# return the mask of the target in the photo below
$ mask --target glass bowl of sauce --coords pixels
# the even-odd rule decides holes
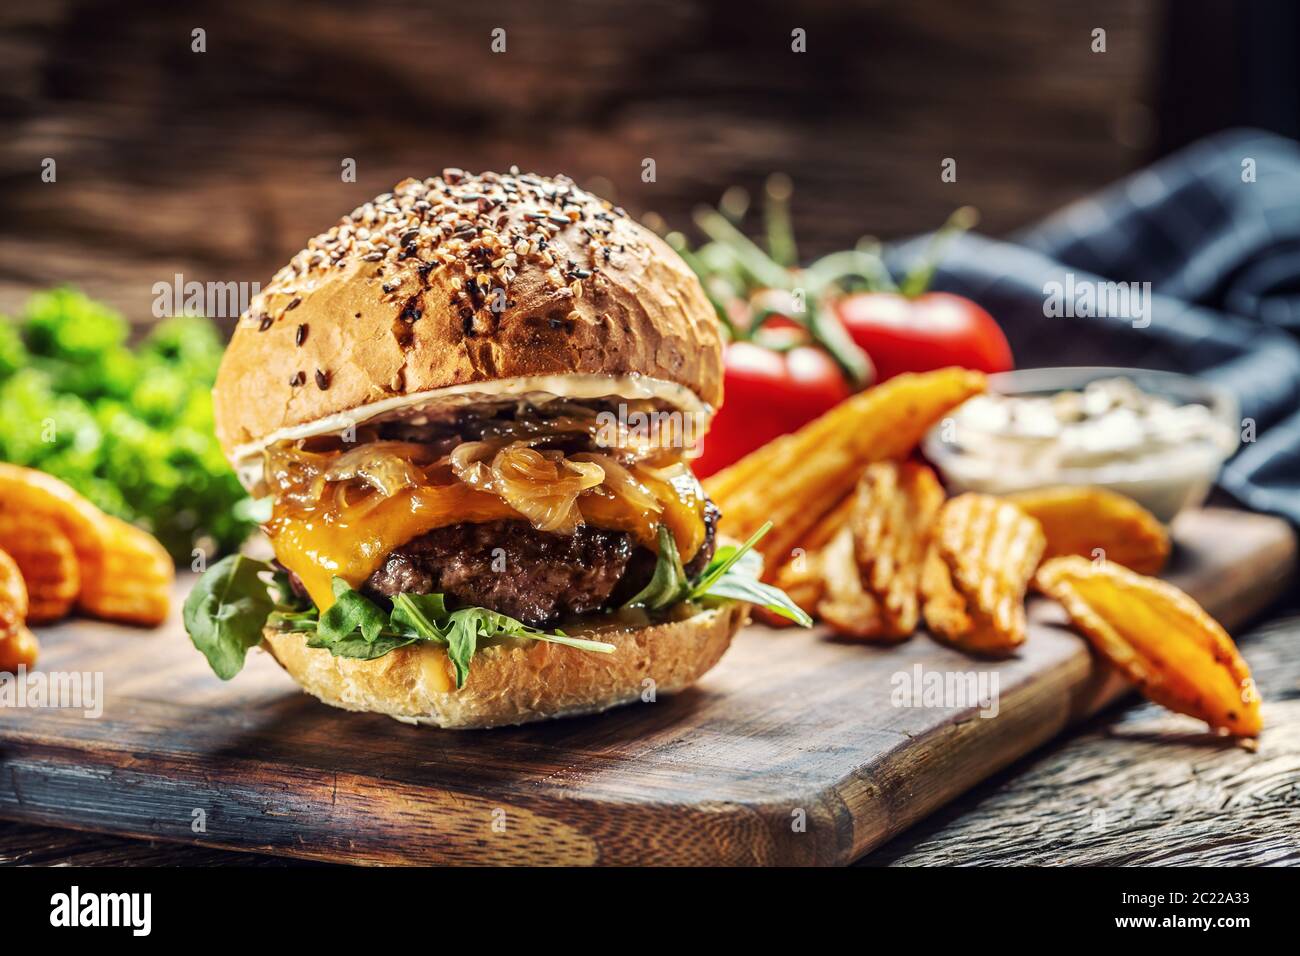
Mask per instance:
[[[1101,486],[1132,497],[1166,523],[1183,509],[1202,504],[1223,465],[1239,445],[1239,406],[1233,393],[1205,380],[1179,373],[1108,367],[1069,367],[1023,370],[989,376],[989,393],[970,399],[931,431],[922,446],[954,494],[969,490],[997,494],[1056,485]]]

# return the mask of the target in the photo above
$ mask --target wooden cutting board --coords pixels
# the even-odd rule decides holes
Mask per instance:
[[[897,648],[879,648],[837,641],[820,633],[750,627],[698,688],[601,715],[504,730],[447,732],[406,726],[384,717],[337,712],[300,693],[267,655],[255,652],[246,671],[228,685],[217,680],[174,622],[148,633],[77,620],[42,632],[44,670],[102,672],[105,704],[98,720],[71,710],[0,709],[0,816],[75,828],[328,860],[370,863],[694,864],[847,863],[1126,691],[1062,623],[1061,609],[1040,599],[1031,606],[1032,634],[1018,658],[995,663],[972,660],[920,636]],[[1177,554],[1168,574],[1233,630],[1289,587],[1297,551],[1290,527],[1273,518],[1214,509],[1185,515],[1176,525]],[[890,700],[901,675],[913,677],[920,672],[997,675],[998,715],[980,718],[977,707],[896,707]]]

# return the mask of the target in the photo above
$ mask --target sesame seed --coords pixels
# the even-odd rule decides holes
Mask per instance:
[[[315,381],[318,388],[323,391],[330,387],[330,373],[317,369],[315,373]]]
[[[292,387],[301,387],[305,382],[305,373],[300,369],[289,381],[289,385]]]
[[[298,324],[295,336],[295,345],[301,347],[306,340],[308,333],[308,327],[306,323]]]
[[[627,213],[581,189],[565,177],[546,178],[512,169],[509,173],[472,174],[456,168],[445,169],[440,177],[404,180],[390,191],[362,204],[312,240],[275,277],[265,292],[292,298],[283,311],[297,307],[314,276],[362,262],[375,264],[370,273],[387,297],[409,286],[408,276],[418,276],[422,287],[427,287],[430,275],[436,268],[468,335],[492,335],[498,324],[477,313],[487,306],[492,289],[501,288],[508,304],[514,282],[530,276],[570,302],[584,295],[581,281],[600,276],[596,266],[610,264],[612,251],[625,251],[617,220]],[[403,307],[399,317],[408,324],[422,317],[422,301],[419,308]],[[252,321],[265,331],[275,322],[269,314],[254,312]],[[294,336],[300,346],[308,335],[304,324]],[[577,262],[573,250],[585,247]],[[328,387],[329,375],[322,370],[321,375]]]

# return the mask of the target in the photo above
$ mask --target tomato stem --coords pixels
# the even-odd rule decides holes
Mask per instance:
[[[714,309],[720,323],[733,341],[741,338],[739,331],[732,321],[724,303],[717,298],[711,289],[709,272],[699,260],[698,256],[691,250],[683,234],[679,232],[670,232],[662,238],[679,254],[701,281],[701,286]]]
[[[756,286],[777,289],[791,289],[791,274],[775,262],[724,216],[716,210],[708,207],[698,207],[694,214],[695,221],[699,228],[714,241],[728,249]]]
[[[771,259],[786,269],[797,267],[798,257],[790,213],[790,200],[792,192],[792,184],[789,176],[783,173],[774,173],[766,179],[764,214],[769,254]]]
[[[865,352],[854,342],[826,302],[819,301],[815,304],[809,303],[808,327],[812,336],[834,359],[853,386],[860,387],[867,384],[871,371],[871,366]]]
[[[974,227],[977,223],[979,218],[977,210],[971,206],[962,206],[955,210],[941,227],[933,233],[921,260],[904,278],[899,291],[906,297],[911,298],[919,296],[928,290],[939,262],[948,245],[959,235]]]
[[[727,325],[736,339],[750,340],[759,327],[774,315],[780,314],[804,328],[812,340],[829,354],[852,384],[859,386],[865,383],[870,373],[870,361],[822,301],[825,291],[817,275],[806,270],[792,270],[784,268],[745,235],[722,213],[708,207],[699,207],[694,215],[697,225],[715,243],[728,251],[747,278],[748,294],[752,309],[755,290],[769,290],[787,293],[802,293],[804,300],[804,315],[794,310],[769,309],[756,313],[756,321],[742,331],[728,321]],[[781,183],[775,183],[778,202],[781,195]],[[789,253],[794,253],[792,236]],[[777,231],[781,229],[778,212]]]
[[[719,210],[731,223],[738,223],[742,221],[747,213],[750,206],[750,197],[748,191],[739,186],[732,186],[725,190],[719,202]]]
[[[897,290],[877,251],[861,247],[856,249],[833,252],[815,261],[804,271],[813,277],[811,283],[821,295],[827,293],[843,279],[849,278],[861,280],[870,292]]]

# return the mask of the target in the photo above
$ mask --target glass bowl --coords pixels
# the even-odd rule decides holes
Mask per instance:
[[[1015,446],[1004,460],[963,447],[961,429],[952,430],[952,421],[942,422],[929,432],[922,446],[928,459],[939,469],[952,493],[975,491],[998,494],[1055,485],[1085,485],[1105,487],[1133,498],[1167,524],[1181,510],[1203,504],[1225,460],[1237,449],[1240,424],[1238,402],[1229,390],[1199,378],[1179,373],[1114,367],[1064,367],[1021,370],[989,376],[989,392],[1012,396],[1046,396],[1063,391],[1077,391],[1100,379],[1127,378],[1144,392],[1180,405],[1197,404],[1207,408],[1213,421],[1223,424],[1223,440],[1208,438],[1160,450],[1146,457],[1122,458],[1069,467],[1024,468],[1020,463],[1036,459],[1035,440],[1006,435],[999,439]]]

